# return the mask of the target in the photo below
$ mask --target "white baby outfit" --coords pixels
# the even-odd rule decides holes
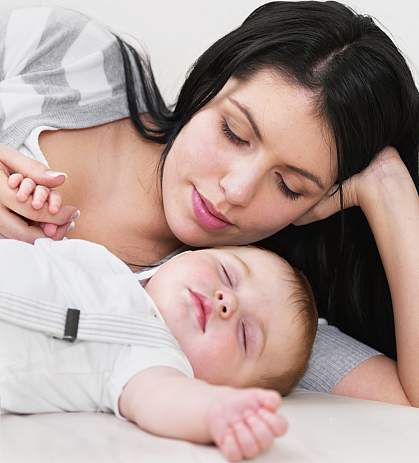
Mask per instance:
[[[0,240],[0,409],[2,413],[31,413],[73,411],[92,411],[113,412],[119,417],[118,400],[124,386],[137,373],[151,366],[169,366],[177,369],[189,377],[193,377],[192,367],[165,323],[157,308],[136,277],[125,264],[102,246],[82,240],[66,240],[59,242],[48,239],[39,239],[33,245],[13,240]],[[67,308],[79,311],[79,323],[74,343],[63,340],[66,324]]]

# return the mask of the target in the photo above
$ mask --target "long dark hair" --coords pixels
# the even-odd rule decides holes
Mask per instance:
[[[419,94],[404,58],[389,37],[367,16],[359,15],[338,2],[277,2],[268,3],[256,9],[240,27],[220,39],[201,55],[192,68],[180,92],[174,108],[168,108],[163,101],[147,60],[137,54],[133,48],[118,38],[124,62],[128,101],[132,123],[145,138],[165,145],[161,161],[162,168],[175,138],[184,125],[219,92],[230,77],[247,80],[264,67],[277,70],[299,85],[312,91],[317,105],[316,109],[333,133],[337,150],[337,182],[339,186],[347,178],[365,168],[378,152],[389,144],[397,149],[418,188],[419,100]],[[389,288],[375,242],[364,215],[359,208],[352,208],[323,221],[300,227],[289,226],[263,242],[264,246],[277,251],[307,275],[314,289],[320,314],[349,334],[394,358],[396,354],[393,316]],[[154,126],[148,126],[138,118],[140,98],[144,102]],[[138,74],[142,85],[134,85]]]

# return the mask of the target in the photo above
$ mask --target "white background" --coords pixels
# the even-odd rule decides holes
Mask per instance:
[[[26,0],[0,0],[0,11],[13,7],[43,5],[47,6],[58,5],[80,10],[110,25],[118,31],[132,34],[139,40],[151,57],[152,65],[163,93],[170,101],[174,99],[189,67],[200,54],[213,42],[224,34],[239,25],[252,10],[266,1],[254,0],[40,0],[36,1]],[[417,83],[419,80],[419,0],[349,0],[344,2],[359,12],[372,15],[393,38],[406,57],[413,71]]]

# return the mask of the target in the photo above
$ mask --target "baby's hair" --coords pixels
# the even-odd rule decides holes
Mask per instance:
[[[318,314],[314,295],[310,283],[304,274],[299,270],[291,265],[284,259],[274,252],[258,246],[254,246],[266,252],[270,252],[283,261],[289,270],[289,277],[286,281],[291,284],[291,292],[288,298],[289,303],[295,308],[295,314],[294,323],[301,325],[297,335],[294,339],[295,343],[290,349],[292,353],[289,357],[287,366],[278,375],[267,375],[257,380],[256,386],[277,390],[283,396],[288,395],[301,378],[306,370],[313,345],[317,329]]]

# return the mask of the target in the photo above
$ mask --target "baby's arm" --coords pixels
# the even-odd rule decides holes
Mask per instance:
[[[215,443],[230,461],[238,461],[243,458],[251,458],[266,450],[272,445],[274,438],[282,435],[286,430],[286,421],[276,413],[280,403],[280,395],[274,391],[254,388],[240,389],[224,386],[211,385],[203,381],[189,378],[173,368],[165,367],[154,367],[143,371],[131,379],[123,390],[119,402],[119,408],[121,415],[134,422],[142,429],[161,436],[182,439],[197,443]]]

